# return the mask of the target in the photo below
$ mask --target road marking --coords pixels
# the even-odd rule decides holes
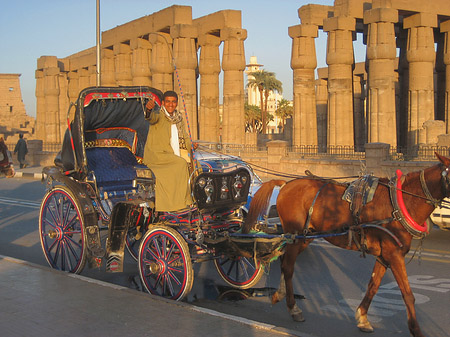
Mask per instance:
[[[404,257],[409,259],[413,256],[416,258],[420,258],[421,260],[428,261],[446,263],[450,263],[450,251],[431,249],[425,248],[421,252],[412,250]],[[335,246],[323,239],[317,239],[311,243],[310,246],[319,246],[329,248],[338,249],[342,249],[342,248]]]
[[[397,312],[406,310],[401,292],[398,288],[397,282],[394,281],[380,286],[379,290],[374,297],[368,313],[370,321],[377,322],[381,321],[383,317],[394,316]],[[408,277],[411,288],[441,293],[446,293],[450,291],[450,279],[442,278],[436,278],[430,275],[412,275]],[[320,310],[335,312],[343,312],[352,315],[363,299],[344,298],[339,301],[339,305],[323,305]],[[420,293],[414,292],[415,304],[418,305],[426,303],[430,301],[430,297]]]
[[[40,208],[40,203],[27,200],[20,199],[2,198],[0,196],[0,204],[4,204],[19,207],[26,207],[38,209]]]

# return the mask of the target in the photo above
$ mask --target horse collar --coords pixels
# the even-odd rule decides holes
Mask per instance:
[[[392,204],[394,209],[393,214],[394,219],[400,222],[403,226],[413,237],[422,238],[428,234],[428,227],[426,223],[421,225],[414,221],[406,208],[403,198],[401,176],[402,178],[402,174],[401,170],[397,170],[395,176],[391,179],[390,184],[390,193]]]

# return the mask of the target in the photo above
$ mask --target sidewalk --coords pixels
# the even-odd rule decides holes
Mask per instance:
[[[44,167],[40,166],[35,166],[23,168],[22,169],[15,165],[14,167],[15,171],[15,175],[14,178],[21,178],[38,179],[42,179],[43,175],[42,171]]]
[[[81,336],[95,337],[100,336],[173,336],[196,337],[201,336],[216,337],[256,336],[260,337],[281,336],[309,336],[294,331],[290,331],[271,325],[245,319],[194,306],[187,303],[168,300],[142,292],[72,274],[68,274],[20,260],[0,255],[0,328],[2,337]]]

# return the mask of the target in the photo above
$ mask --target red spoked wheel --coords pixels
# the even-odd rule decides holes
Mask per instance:
[[[188,246],[184,239],[175,229],[165,226],[157,225],[146,233],[140,245],[138,262],[140,275],[143,284],[146,290],[152,294],[175,300],[182,300],[190,291],[193,284],[193,268]]]
[[[39,229],[41,245],[46,259],[50,266],[55,269],[78,274],[83,270],[85,263],[85,226],[83,217],[79,203],[70,190],[64,186],[58,186],[48,191],[44,197],[40,210],[39,223]]]
[[[262,277],[264,270],[260,262],[252,258],[250,259],[243,257],[232,257],[222,256],[214,260],[214,264],[219,274],[227,284],[235,288],[242,289],[247,289],[256,285]]]

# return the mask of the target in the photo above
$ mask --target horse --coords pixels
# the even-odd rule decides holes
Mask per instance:
[[[346,235],[330,235],[323,238],[329,242],[339,247],[374,255],[376,260],[368,287],[364,297],[357,309],[355,315],[357,326],[362,332],[372,332],[373,328],[366,315],[372,300],[377,292],[386,270],[390,268],[401,292],[407,311],[408,328],[412,336],[418,337],[423,336],[416,317],[415,300],[409,284],[405,263],[405,255],[409,252],[413,237],[424,237],[429,229],[425,222],[437,205],[450,194],[450,179],[449,175],[450,159],[435,153],[440,163],[424,170],[408,173],[405,177],[399,169],[393,179],[379,178],[370,202],[360,204],[356,212],[349,207],[349,202],[341,198],[349,185],[334,180],[317,177],[303,177],[289,181],[281,180],[273,180],[263,183],[252,199],[248,214],[242,229],[242,233],[248,233],[254,226],[260,216],[266,212],[273,189],[277,186],[281,187],[276,204],[280,220],[284,233],[305,233],[304,239],[297,239],[292,243],[286,245],[284,254],[281,258],[281,278],[279,287],[272,297],[272,305],[286,297],[287,309],[295,321],[304,321],[302,312],[295,302],[292,281],[296,258],[314,239],[308,239],[307,233],[342,233]]]

